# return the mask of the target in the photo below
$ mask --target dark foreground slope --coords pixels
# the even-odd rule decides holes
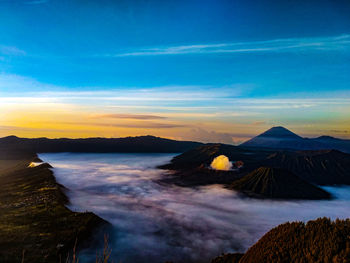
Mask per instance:
[[[292,173],[286,170],[278,168],[260,167],[242,178],[232,183],[229,188],[234,189],[249,196],[261,198],[288,199],[327,199],[332,198],[330,194],[322,189],[303,180]]]
[[[45,164],[36,167],[30,168],[28,166],[30,162],[37,159],[35,154],[4,151],[0,151],[0,180],[1,184],[0,199],[0,262],[21,262],[24,252],[24,262],[56,262],[61,255],[64,263],[67,252],[71,252],[77,238],[78,245],[83,245],[82,241],[87,241],[101,226],[108,227],[107,222],[92,213],[78,213],[70,211],[65,205],[68,201],[60,185],[56,182],[49,165]]]
[[[240,259],[242,258],[244,254],[240,253],[228,253],[217,257],[214,259],[213,259],[211,263],[239,263]]]
[[[326,218],[322,218],[305,223],[299,222],[295,222],[282,224],[274,228],[267,233],[241,257],[240,253],[234,257],[235,254],[226,254],[215,259],[211,262],[220,263],[281,263],[292,262],[307,263],[311,262],[334,263],[345,263],[350,262],[350,219],[342,220],[337,220],[333,222]]]
[[[14,136],[7,136],[9,137],[0,138],[0,149],[15,149],[36,152],[36,153],[49,152],[92,152],[97,153],[120,152],[135,153],[133,152],[142,153],[176,153],[183,152],[200,145],[202,143],[187,141],[179,141],[150,136],[129,137],[123,138],[97,138],[75,139],[71,139],[63,138],[59,139],[37,138],[33,139],[21,138]]]

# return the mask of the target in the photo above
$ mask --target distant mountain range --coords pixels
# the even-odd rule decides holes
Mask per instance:
[[[11,136],[0,138],[0,149],[24,150],[38,153],[45,152],[103,152],[156,153],[181,153],[203,145],[214,145],[190,141],[180,141],[162,138],[148,135],[149,136],[143,136],[119,138],[89,138],[77,139],[61,138],[57,139],[39,138],[20,138],[15,136]],[[265,132],[239,145],[245,148],[259,148],[289,150],[318,150],[333,149],[345,152],[350,154],[350,140],[341,139],[328,136],[322,136],[315,138],[304,138],[283,127],[273,127]]]
[[[305,150],[315,150],[334,149],[349,153],[350,153],[350,140],[341,139],[328,136],[322,136],[315,138],[304,138],[298,135],[283,127],[279,126],[280,127],[274,127],[255,137],[241,144],[240,146],[247,147],[252,147],[282,149]]]
[[[4,151],[8,150],[27,151],[38,153],[49,152],[85,152],[106,153],[111,152],[134,153],[180,153],[199,146],[203,143],[188,141],[179,141],[150,136],[127,137],[123,138],[97,138],[75,139],[60,138],[60,139],[37,138],[31,139],[25,138],[21,138],[14,136],[7,136],[9,137],[0,138],[0,150]]]

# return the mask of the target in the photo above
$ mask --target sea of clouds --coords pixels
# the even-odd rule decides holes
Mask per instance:
[[[240,197],[234,192],[217,185],[194,188],[189,188],[160,184],[156,181],[167,172],[155,168],[158,165],[166,163],[175,155],[169,154],[94,154],[58,153],[56,154],[40,154],[40,158],[52,164],[57,181],[71,190],[67,192],[71,202],[69,206],[74,211],[92,211],[111,223],[114,227],[111,243],[114,262],[132,263],[143,262],[164,263],[165,261],[184,262],[209,262],[214,257],[224,252],[243,252],[253,244],[265,233],[278,224],[294,220],[304,221],[320,217],[341,218],[350,217],[350,187],[326,187],[337,199],[329,201],[278,201],[258,200]],[[88,262],[95,259],[96,248],[80,252],[81,262]]]

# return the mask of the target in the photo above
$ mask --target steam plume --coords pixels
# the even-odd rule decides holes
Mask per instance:
[[[229,160],[229,158],[224,155],[219,155],[221,156],[216,157],[212,162],[210,166],[211,166],[212,169],[219,170],[223,170],[227,171],[231,169],[232,168],[232,164]]]

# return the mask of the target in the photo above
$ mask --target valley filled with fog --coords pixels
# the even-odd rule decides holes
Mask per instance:
[[[52,165],[57,181],[69,189],[67,194],[71,202],[69,208],[75,211],[91,211],[110,222],[114,228],[111,243],[113,251],[112,255],[115,262],[163,262],[167,260],[177,262],[207,262],[224,252],[244,252],[259,239],[262,235],[278,224],[288,221],[300,220],[304,221],[320,217],[341,218],[350,217],[350,187],[323,187],[337,198],[329,201],[278,201],[260,200],[239,197],[234,191],[225,189],[220,185],[192,188],[184,188],[176,186],[160,184],[156,181],[165,175],[167,171],[156,169],[157,166],[169,162],[174,154],[100,154],[56,153],[54,154],[40,154],[40,158]],[[81,262],[88,262],[89,257],[94,261],[96,250],[91,249],[81,253]]]

